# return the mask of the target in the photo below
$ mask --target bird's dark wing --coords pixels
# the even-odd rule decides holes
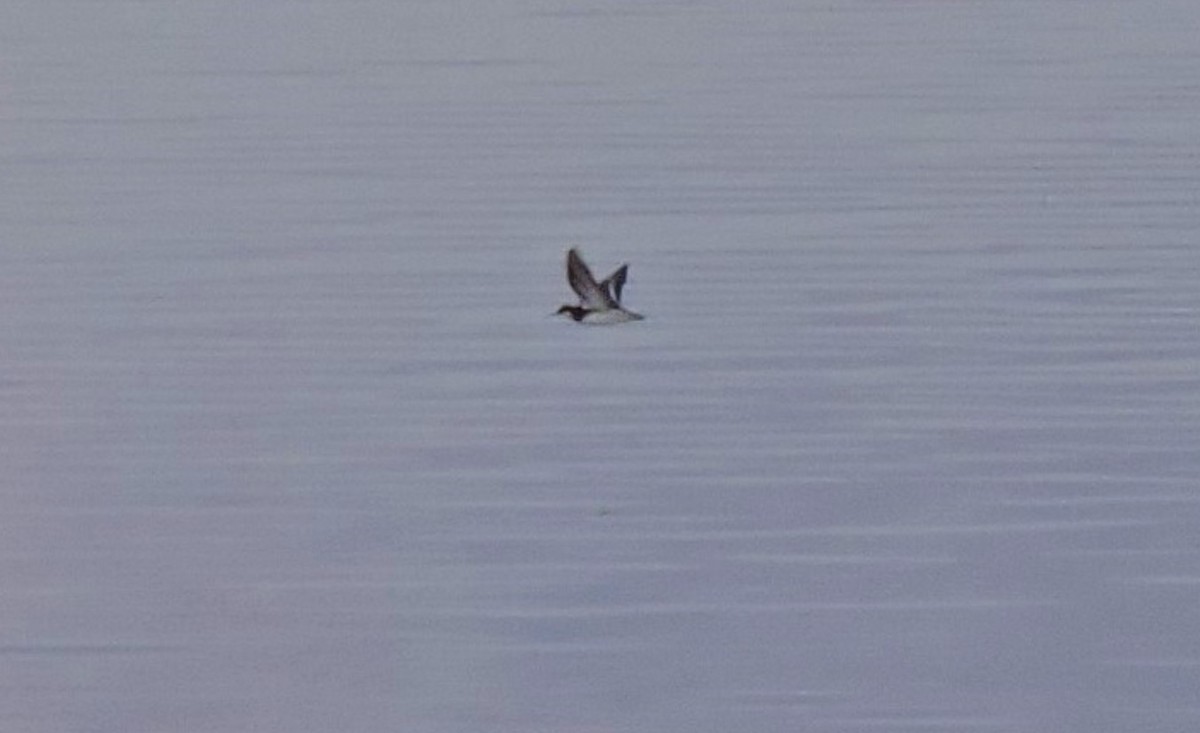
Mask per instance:
[[[607,288],[597,284],[590,271],[578,253],[573,247],[568,253],[567,260],[567,275],[569,284],[579,297],[582,306],[586,308],[604,310],[615,306],[612,296],[608,292]]]
[[[619,305],[621,300],[622,292],[627,276],[628,264],[623,264],[619,269],[614,272],[599,285],[599,286],[612,300],[615,305]]]

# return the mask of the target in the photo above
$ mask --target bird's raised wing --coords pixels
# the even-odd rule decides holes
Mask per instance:
[[[628,268],[628,264],[624,264],[598,285],[605,293],[609,295],[615,305],[619,305],[621,300],[622,291],[626,280]]]
[[[571,248],[568,253],[567,260],[567,275],[569,284],[579,297],[582,306],[589,309],[598,310],[604,310],[616,307],[617,303],[608,291],[607,285],[603,287],[597,283],[575,248]]]

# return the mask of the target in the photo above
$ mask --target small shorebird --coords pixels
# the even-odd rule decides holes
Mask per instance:
[[[576,249],[572,247],[567,254],[567,278],[571,287],[579,297],[580,301],[579,305],[562,305],[555,315],[566,314],[576,322],[598,325],[614,324],[644,319],[642,315],[626,310],[620,303],[623,287],[627,276],[628,264],[624,264],[603,281],[598,284]]]

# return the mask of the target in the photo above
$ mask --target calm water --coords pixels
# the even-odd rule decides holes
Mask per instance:
[[[1199,5],[1189,2],[481,2],[47,2],[9,2],[0,33],[0,721],[3,731],[639,732],[816,731],[1182,732],[1200,730],[1200,86]],[[576,243],[599,273],[632,262],[626,300],[646,322],[594,330],[547,316],[568,298],[562,257]]]

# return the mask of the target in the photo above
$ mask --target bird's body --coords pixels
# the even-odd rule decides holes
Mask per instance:
[[[621,297],[629,265],[624,264],[603,281],[597,283],[576,249],[572,248],[568,251],[567,262],[567,275],[569,284],[581,300],[578,305],[562,305],[556,314],[566,314],[577,322],[592,325],[607,325],[645,319],[644,316],[625,309],[621,304]]]
[[[565,313],[575,321],[588,325],[609,325],[645,319],[642,315],[619,308],[599,311],[594,311],[578,306],[570,306],[564,305],[559,310],[559,314]]]

